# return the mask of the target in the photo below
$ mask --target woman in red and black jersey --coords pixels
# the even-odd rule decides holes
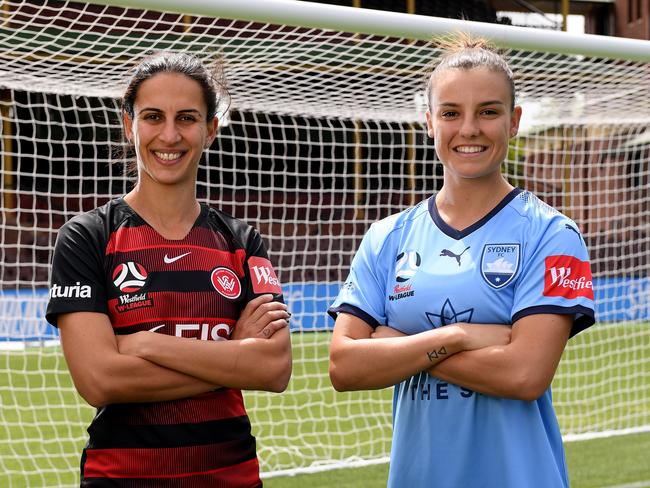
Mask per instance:
[[[78,393],[99,410],[88,430],[90,437],[81,459],[81,486],[132,486],[261,487],[255,444],[241,394],[242,388],[282,392],[286,387],[292,370],[287,308],[283,302],[281,288],[257,230],[196,200],[196,182],[199,159],[217,136],[217,90],[213,78],[197,58],[188,55],[164,53],[145,60],[135,70],[122,101],[124,132],[135,151],[138,179],[133,191],[99,208],[70,220],[59,232],[53,260],[52,283],[46,319],[60,329],[63,350]]]

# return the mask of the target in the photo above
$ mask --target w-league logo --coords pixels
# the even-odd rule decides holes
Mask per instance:
[[[128,262],[119,264],[115,269],[112,277],[114,285],[121,291],[124,293],[130,293],[138,291],[145,285],[148,275],[147,271],[141,264],[130,261]]]
[[[211,272],[211,281],[213,286],[217,292],[226,298],[231,299],[235,299],[239,297],[241,293],[241,285],[239,279],[235,273],[228,268],[222,267],[218,267]]]
[[[407,281],[414,276],[421,263],[421,256],[415,251],[405,251],[397,255],[396,260],[395,271],[396,281],[402,283]]]

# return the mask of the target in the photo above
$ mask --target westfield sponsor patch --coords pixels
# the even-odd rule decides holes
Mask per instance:
[[[211,272],[211,282],[216,291],[226,298],[231,299],[235,299],[239,297],[241,293],[241,283],[235,272],[228,268],[224,267],[218,267]]]
[[[281,294],[282,290],[271,263],[269,260],[261,257],[254,256],[249,258],[248,265],[254,293],[259,294],[268,293],[277,294]]]
[[[574,298],[583,297],[594,300],[592,277],[589,262],[580,260],[572,256],[562,255],[556,255],[554,256],[548,256],[545,260],[544,291],[544,296],[557,296],[570,299]]]

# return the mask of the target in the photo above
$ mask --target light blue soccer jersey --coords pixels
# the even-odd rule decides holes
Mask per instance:
[[[531,193],[516,188],[486,217],[462,232],[451,228],[439,216],[433,197],[412,208],[373,224],[364,238],[351,266],[350,274],[329,312],[334,316],[340,312],[355,314],[372,326],[387,325],[410,335],[457,322],[512,324],[524,316],[543,313],[574,315],[572,335],[594,323],[592,282],[587,249],[575,223],[541,201]],[[395,386],[393,405],[393,439],[388,487],[511,488],[551,488],[569,486],[560,431],[552,405],[550,387],[538,400],[530,402],[487,396],[437,379],[421,372]]]

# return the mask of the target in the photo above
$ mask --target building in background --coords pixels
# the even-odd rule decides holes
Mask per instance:
[[[633,38],[650,40],[650,3],[646,0],[615,0],[615,35],[621,37]]]
[[[605,35],[638,39],[650,39],[650,3],[646,0],[571,0],[566,2],[569,16],[582,16],[584,20],[584,32],[590,34]],[[540,18],[544,16],[562,19],[562,0],[485,0],[491,7],[500,12],[512,12],[531,15],[534,11]]]

